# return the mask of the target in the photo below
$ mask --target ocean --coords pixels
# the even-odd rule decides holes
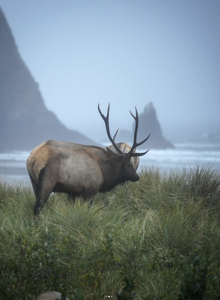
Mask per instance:
[[[166,150],[151,150],[144,156],[140,158],[140,164],[138,170],[139,173],[144,169],[151,167],[156,167],[168,172],[175,169],[175,170],[183,168],[193,168],[199,166],[209,166],[216,170],[220,173],[220,142],[211,143],[193,142],[186,142],[184,143],[174,143],[175,148]],[[9,153],[0,153],[0,181],[12,184],[30,184],[29,177],[26,168],[26,161],[29,155],[29,152],[21,151],[13,151]],[[144,152],[145,150],[140,149],[140,152]],[[107,146],[104,143],[103,146]]]

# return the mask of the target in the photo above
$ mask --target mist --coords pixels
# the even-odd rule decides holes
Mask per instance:
[[[201,137],[207,134],[220,135],[219,122],[220,100],[220,42],[219,38],[220,18],[220,2],[216,0],[208,1],[199,0],[191,1],[88,1],[68,1],[62,2],[57,0],[37,1],[20,0],[16,1],[0,0],[0,6],[3,10],[12,31],[19,51],[34,78],[38,83],[47,108],[55,113],[64,125],[71,129],[77,130],[96,141],[102,140],[106,135],[104,124],[97,110],[98,102],[104,114],[107,109],[107,104],[111,103],[110,121],[112,133],[118,128],[131,130],[133,123],[129,110],[137,108],[140,114],[149,102],[153,102],[164,135],[173,141]]]

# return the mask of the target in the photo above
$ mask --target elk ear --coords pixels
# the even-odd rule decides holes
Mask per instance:
[[[118,155],[116,153],[111,150],[107,147],[106,149],[107,149],[108,154],[112,157]]]

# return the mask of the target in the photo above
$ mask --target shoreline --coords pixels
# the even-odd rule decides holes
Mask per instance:
[[[7,183],[19,183],[29,184],[30,182],[29,176],[26,167],[26,161],[18,160],[13,160],[0,159],[0,182]]]
[[[220,173],[220,144],[214,144],[206,145],[206,149],[204,151],[203,145],[197,144],[197,148],[193,143],[184,143],[182,144],[176,144],[176,149],[164,150],[158,150],[150,149],[146,156],[141,157],[139,166],[137,171],[140,173],[146,169],[153,168],[157,168],[162,171],[168,172],[175,170],[179,170],[183,168],[187,169],[199,167],[209,167],[214,170]],[[8,153],[0,153],[0,182],[7,183],[15,183],[29,185],[31,184],[28,172],[26,168],[26,161],[30,153],[27,151],[15,151]]]

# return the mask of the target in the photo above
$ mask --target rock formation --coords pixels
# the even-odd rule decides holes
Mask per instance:
[[[139,124],[137,141],[139,142],[143,140],[147,137],[150,132],[152,134],[151,135],[147,141],[142,145],[138,148],[147,149],[161,149],[174,148],[173,144],[165,139],[163,136],[160,124],[157,118],[156,111],[151,102],[145,107],[145,108],[143,113],[139,114]],[[121,133],[119,132],[117,141],[118,140],[123,140],[127,142],[132,143],[133,139],[133,133],[128,134],[128,132],[129,131],[121,129]],[[134,132],[135,124],[134,122],[133,128],[133,132]],[[123,134],[126,133],[126,135]]]
[[[95,144],[93,141],[76,131],[67,129],[58,119],[55,114],[47,109],[39,89],[38,85],[33,78],[30,72],[21,58],[16,45],[12,34],[2,10],[0,8],[0,151],[21,150],[30,150],[45,140],[53,139],[63,141],[67,141],[86,144]]]
[[[142,148],[161,149],[174,148],[173,144],[165,139],[162,133],[161,127],[159,122],[157,118],[156,111],[151,102],[145,107],[145,108],[143,113],[139,115],[139,122],[138,137],[138,141],[145,139],[148,134],[151,133],[151,135],[149,139],[140,147]]]

